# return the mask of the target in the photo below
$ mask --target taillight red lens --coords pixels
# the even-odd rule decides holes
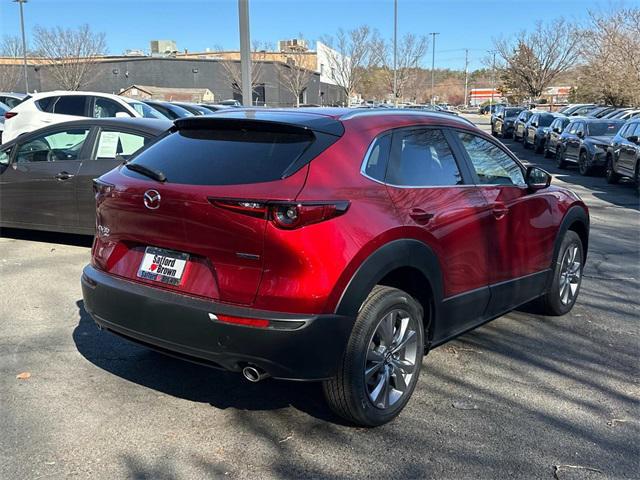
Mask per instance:
[[[320,222],[339,216],[346,212],[349,206],[349,201],[327,202],[306,201],[302,202],[281,202],[253,200],[236,200],[208,199],[213,205],[239,213],[269,220],[277,227],[283,229],[294,229]]]
[[[7,111],[4,115],[5,119],[9,119],[14,117],[18,115],[18,112]]]

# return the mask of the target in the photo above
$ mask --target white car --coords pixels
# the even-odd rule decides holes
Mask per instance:
[[[88,117],[100,118],[117,117],[136,117],[153,118],[167,120],[165,116],[145,103],[128,98],[110,94],[97,92],[67,91],[53,91],[44,93],[35,94],[15,107],[5,114],[5,123],[2,141],[7,142],[24,133],[32,131],[48,125]]]

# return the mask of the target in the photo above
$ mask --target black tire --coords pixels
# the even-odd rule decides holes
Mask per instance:
[[[638,195],[640,195],[640,160],[636,165],[635,176],[634,181],[635,179],[635,183]]]
[[[565,169],[567,165],[565,160],[564,157],[564,152],[559,148],[561,147],[556,147],[556,153],[555,157],[556,159],[556,164],[559,169]]]
[[[584,176],[589,176],[593,173],[593,169],[588,163],[587,152],[583,150],[579,155],[578,164],[578,169],[580,174]]]
[[[522,141],[523,148],[528,149],[529,147],[528,148],[527,136],[523,134]]]
[[[354,424],[369,427],[385,424],[397,416],[409,401],[418,380],[424,351],[423,311],[421,305],[407,293],[395,288],[377,285],[372,291],[363,304],[355,323],[343,358],[340,363],[336,377],[322,383],[327,403],[336,414]],[[415,357],[411,375],[403,394],[393,403],[387,398],[389,404],[385,409],[375,405],[370,396],[369,387],[365,379],[365,368],[369,360],[368,355],[377,351],[371,348],[385,318],[391,313],[398,310],[408,313],[411,318],[415,319],[415,347],[410,354]],[[378,371],[381,377],[387,368],[386,362]],[[397,387],[396,378],[387,376]],[[377,354],[387,359],[389,354]]]
[[[495,137],[499,136],[498,135],[498,134],[495,130],[493,122],[491,125],[491,135]]]
[[[605,171],[605,178],[608,184],[614,184],[619,183],[620,177],[615,171],[613,165],[613,157],[610,153],[607,157]]]
[[[539,139],[535,139],[534,143],[535,147],[535,153],[539,154],[543,153],[544,147],[543,140]]]
[[[556,262],[553,268],[553,278],[549,290],[539,299],[539,310],[543,315],[554,316],[559,316],[568,313],[573,307],[579,294],[581,283],[584,264],[584,252],[581,240],[577,233],[569,229],[563,238]],[[561,286],[564,262],[567,257],[568,252],[573,246],[577,247],[578,254],[576,255],[580,263],[575,293],[568,302],[563,302]],[[570,289],[572,287],[566,286]]]
[[[548,147],[549,147],[549,141],[547,140],[545,140],[544,150],[543,152],[544,158],[551,158],[551,153]]]

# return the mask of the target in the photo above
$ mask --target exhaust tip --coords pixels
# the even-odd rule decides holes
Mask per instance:
[[[256,383],[264,379],[269,377],[269,374],[257,367],[250,365],[243,367],[242,372],[243,376],[249,381],[253,383]]]

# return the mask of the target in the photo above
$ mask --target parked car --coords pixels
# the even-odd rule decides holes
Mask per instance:
[[[92,180],[127,160],[139,150],[172,126],[171,122],[136,118],[110,118],[106,119],[87,119],[55,124],[23,135],[0,146],[0,226],[94,235],[95,230],[95,204]]]
[[[619,110],[618,108],[611,106],[600,106],[593,109],[588,112],[587,117],[598,118],[602,118],[611,113]]]
[[[524,126],[523,135],[523,147],[526,149],[531,145],[536,153],[543,153],[546,134],[550,130],[550,126],[556,117],[556,114],[544,112],[534,113]]]
[[[213,113],[217,112],[218,111],[230,108],[234,108],[233,107],[217,104],[210,104],[200,103],[198,105],[208,110]],[[319,107],[319,105],[306,105],[308,106]]]
[[[242,107],[242,105],[240,101],[233,99],[229,99],[219,102],[220,106],[221,105],[233,107]]]
[[[498,108],[501,106],[504,108],[505,104],[499,104],[493,103],[495,104],[487,105],[483,106],[479,108],[479,114],[493,114],[496,110]]]
[[[190,112],[194,115],[197,116],[210,115],[215,112],[211,110],[201,106],[195,103],[181,102],[171,102],[175,105],[177,105]]]
[[[608,183],[617,183],[621,177],[627,177],[634,180],[640,194],[640,118],[627,122],[612,139],[608,147],[606,161],[605,176]]]
[[[560,110],[558,113],[562,113],[564,115],[569,116],[580,115],[584,115],[590,111],[598,106],[595,104],[572,104]],[[580,111],[584,113],[575,113]]]
[[[0,103],[0,145],[2,142],[2,136],[4,129],[4,123],[5,119],[4,114],[11,109],[5,104],[1,102]]]
[[[525,167],[506,147],[476,127],[453,116],[397,110],[320,109],[290,110],[247,109],[175,120],[173,131],[136,156],[133,160],[95,180],[98,227],[91,264],[82,273],[84,306],[102,328],[175,356],[237,372],[254,382],[270,376],[281,379],[322,381],[327,402],[335,412],[355,424],[373,426],[389,422],[405,407],[417,383],[425,351],[533,299],[541,297],[541,312],[558,316],[571,310],[578,296],[588,244],[589,221],[587,208],[575,193],[549,184],[552,177],[539,167]]]
[[[31,96],[29,95],[20,93],[6,92],[0,92],[0,102],[6,105],[11,109],[15,107]]]
[[[596,105],[584,105],[574,110],[569,114],[565,114],[568,116],[586,116],[592,111],[599,107]]]
[[[120,117],[124,118],[139,117],[167,120],[164,116],[145,103],[125,97],[105,93],[95,92],[67,91],[54,91],[34,95],[21,103],[5,114],[5,124],[4,141],[9,141],[24,133],[32,131],[47,125],[79,119],[86,117],[103,118]]]
[[[534,113],[532,110],[525,109],[518,115],[514,123],[513,136],[514,141],[522,141],[524,134],[526,124]]]
[[[144,100],[144,104],[145,103],[153,108],[162,114],[168,119],[172,120],[185,117],[193,116],[193,113],[180,106],[173,103],[164,101],[156,100]]]
[[[623,120],[628,120],[638,118],[640,118],[640,109],[636,109],[634,110],[630,110],[619,116],[618,119]]]
[[[622,108],[614,111],[602,118],[611,119],[619,119],[624,120],[629,118],[636,112],[640,112],[640,110],[635,110],[631,108]]]
[[[558,168],[565,168],[568,162],[578,164],[578,168],[581,175],[591,175],[596,169],[604,167],[606,162],[606,153],[611,139],[618,131],[625,121],[594,119],[585,118],[571,121],[562,134],[559,141],[558,148],[560,153],[556,155]]]
[[[520,107],[504,107],[492,116],[491,123],[491,131],[494,136],[499,136],[503,138],[508,138],[513,135],[515,122],[518,116],[524,109]]]
[[[570,118],[563,115],[558,115],[551,124],[545,135],[544,157],[548,158],[556,155],[558,150],[557,147],[560,137],[562,133],[570,121]]]

